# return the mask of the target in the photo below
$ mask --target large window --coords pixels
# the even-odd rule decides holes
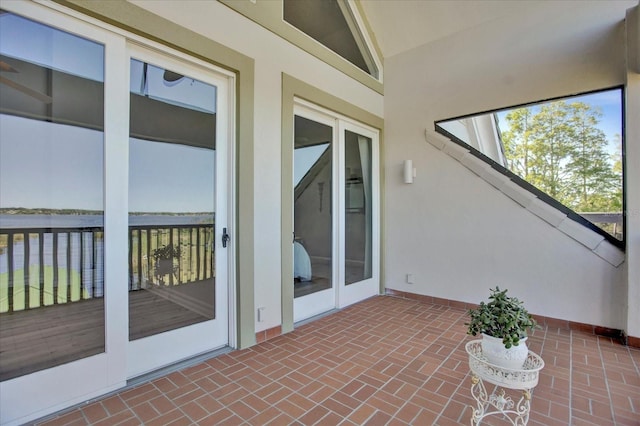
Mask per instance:
[[[623,202],[622,89],[614,89],[489,113],[444,121],[437,123],[438,130],[468,145],[503,167],[596,226],[610,239],[622,241],[624,237]]]
[[[104,46],[0,10],[0,380],[6,380],[103,352],[105,347],[104,312],[103,152]]]

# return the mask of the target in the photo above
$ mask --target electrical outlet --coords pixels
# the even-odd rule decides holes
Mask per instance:
[[[264,312],[266,308],[264,307],[258,307],[257,310],[257,321],[259,322],[263,322],[264,320]]]
[[[406,276],[406,283],[410,284],[414,284],[414,276],[413,274],[407,273]]]

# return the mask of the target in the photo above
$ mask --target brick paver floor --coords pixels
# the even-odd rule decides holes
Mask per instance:
[[[388,296],[378,296],[298,327],[295,331],[244,350],[233,351],[89,403],[41,421],[40,425],[406,425],[448,425],[469,424],[472,400],[470,394],[471,379],[464,344],[473,338],[465,334],[466,310],[459,308]],[[529,339],[529,347],[546,361],[532,400],[530,425],[640,425],[640,350],[626,347],[614,340],[579,331],[547,325],[535,331]],[[502,419],[489,419],[488,424],[506,424]]]

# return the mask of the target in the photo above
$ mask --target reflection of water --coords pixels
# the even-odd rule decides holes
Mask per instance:
[[[75,228],[104,227],[103,215],[55,215],[33,214],[0,214],[0,233],[3,228],[7,229],[14,228]],[[129,226],[164,225],[201,224],[213,223],[213,213],[204,215],[155,215],[151,214],[137,215],[129,215]]]
[[[23,228],[72,228],[99,227],[103,227],[103,215],[57,215],[35,214],[0,214],[0,229]]]

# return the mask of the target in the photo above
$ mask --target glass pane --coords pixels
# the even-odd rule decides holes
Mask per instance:
[[[371,202],[372,195],[371,176],[371,139],[346,130],[345,135],[345,267],[345,284],[352,284],[372,277],[372,225]]]
[[[0,10],[0,380],[6,380],[103,352],[105,348],[104,330],[103,211],[103,158],[104,46]]]
[[[129,337],[134,340],[215,318],[215,255],[214,251],[215,193],[215,167],[216,87],[169,70],[136,60],[131,60],[129,199],[129,265],[130,269],[129,296]]]
[[[378,71],[350,9],[349,3],[341,0],[284,0],[283,10],[283,19],[312,38],[372,76],[377,77]]]
[[[331,148],[332,142],[332,127],[297,116],[295,116],[294,173],[295,178],[294,201],[294,297],[299,297],[332,287],[332,215],[331,210],[332,182],[331,178],[332,170]]]
[[[532,105],[439,122],[437,126],[440,131],[466,144],[582,217],[613,243],[624,241],[623,197],[623,94],[621,89],[610,90],[564,98]]]

